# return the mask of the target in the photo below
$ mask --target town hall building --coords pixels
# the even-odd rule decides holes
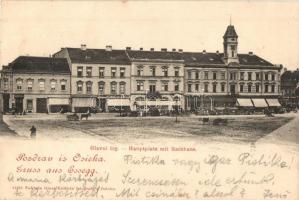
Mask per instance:
[[[280,84],[281,65],[275,65],[251,52],[247,54],[239,53],[239,38],[233,25],[228,25],[223,37],[223,52],[205,52],[186,52],[181,49],[171,49],[163,48],[157,51],[153,48],[146,50],[142,48],[135,50],[130,47],[123,49],[114,49],[109,44],[103,49],[93,49],[83,45],[78,48],[72,48],[66,47],[54,54],[52,58],[23,56],[18,58],[8,66],[4,66],[1,75],[1,84],[3,96],[3,107],[6,111],[16,104],[18,109],[33,112],[56,112],[64,106],[68,106],[74,112],[86,112],[91,108],[106,112],[118,112],[124,110],[147,110],[154,107],[162,111],[180,110],[193,111],[205,108],[210,109],[232,107],[251,107],[262,108],[279,105],[278,98],[281,94]]]

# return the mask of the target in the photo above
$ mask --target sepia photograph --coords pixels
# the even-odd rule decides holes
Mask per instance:
[[[224,199],[299,200],[299,158],[299,3],[295,1],[153,1],[27,1],[5,0],[1,2],[0,63],[0,164],[3,168],[0,173],[0,200],[25,199],[193,199]]]

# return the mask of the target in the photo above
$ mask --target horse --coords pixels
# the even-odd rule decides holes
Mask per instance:
[[[83,120],[81,119],[86,118],[87,121],[89,116],[90,118],[91,114],[89,112],[87,113],[81,114],[80,120]]]

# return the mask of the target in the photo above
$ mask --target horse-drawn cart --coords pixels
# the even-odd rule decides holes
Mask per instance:
[[[79,121],[79,117],[75,112],[74,114],[68,115],[67,116],[67,120],[70,121]]]

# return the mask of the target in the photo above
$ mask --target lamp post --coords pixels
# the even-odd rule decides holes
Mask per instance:
[[[204,89],[202,87],[201,92],[201,108],[203,109],[204,108],[203,105],[204,102],[203,99],[204,101],[203,97]]]
[[[177,124],[178,120],[177,117],[178,119],[178,98],[175,98],[176,106],[176,117],[175,121]]]
[[[146,88],[145,93],[145,115],[147,115],[147,94],[148,90]]]
[[[120,105],[121,103],[120,108],[120,117],[122,113],[122,102],[123,104],[122,100],[124,96],[125,95],[121,94]]]
[[[213,100],[211,96],[209,96],[210,100],[210,110],[213,110]]]

